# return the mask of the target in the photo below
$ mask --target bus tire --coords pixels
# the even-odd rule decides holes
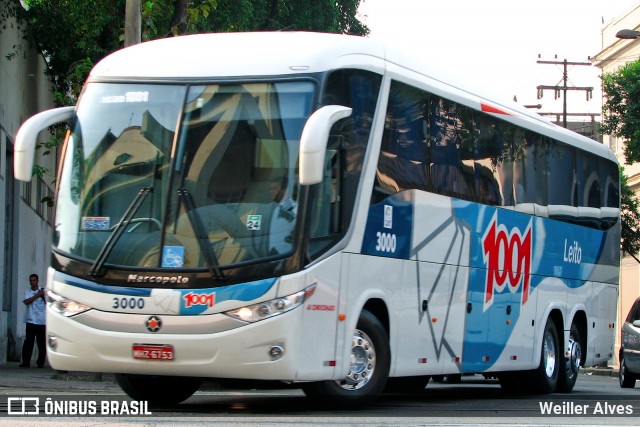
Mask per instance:
[[[560,359],[562,355],[560,351],[557,327],[552,319],[548,318],[544,329],[542,338],[540,362],[539,366],[533,373],[531,381],[533,390],[545,394],[552,393],[557,387],[560,370]]]
[[[523,394],[527,392],[522,386],[523,381],[527,381],[526,380],[531,372],[529,371],[515,371],[511,372],[507,372],[499,374],[498,378],[501,389],[506,393],[510,395],[517,394]]]
[[[384,392],[386,393],[409,394],[418,394],[424,392],[431,378],[430,376],[415,376],[411,377],[397,377],[388,379]]]
[[[450,374],[445,376],[445,382],[448,384],[457,384],[461,383],[462,374]]]
[[[115,374],[116,381],[125,393],[134,400],[141,401],[148,401],[150,406],[166,406],[177,405],[192,396],[198,389],[202,381],[201,378],[146,375],[122,374]]]
[[[342,379],[316,382],[304,383],[302,389],[307,396],[325,405],[344,407],[351,407],[363,405],[369,403],[382,393],[387,382],[390,366],[390,351],[388,334],[379,320],[369,311],[364,310],[361,314],[353,334],[351,354],[351,365],[347,376]]]
[[[566,348],[564,357],[560,357],[560,371],[556,391],[568,393],[572,391],[575,385],[578,375],[582,357],[582,343],[579,330],[576,324],[572,323],[570,330],[569,343],[564,347]]]

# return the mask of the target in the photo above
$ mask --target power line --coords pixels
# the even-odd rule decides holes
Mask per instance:
[[[541,99],[545,90],[553,90],[554,92],[555,100],[560,97],[561,92],[563,92],[563,127],[567,128],[567,91],[571,90],[586,91],[587,100],[592,99],[593,87],[584,87],[568,86],[568,65],[589,66],[593,65],[589,62],[572,62],[565,59],[562,61],[550,61],[538,60],[537,63],[542,64],[563,65],[563,74],[562,85],[558,84],[553,86],[547,85],[541,85],[537,86],[537,98]]]

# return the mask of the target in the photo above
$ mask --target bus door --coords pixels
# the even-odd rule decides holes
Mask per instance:
[[[441,274],[433,284],[429,289],[429,283],[421,283],[421,288],[428,298],[423,299],[422,309],[426,315],[425,323],[428,324],[435,351],[439,364],[440,372],[447,373],[455,373],[460,372],[460,362],[463,352],[463,344],[464,322],[459,321],[464,318],[465,308],[465,298],[468,268],[457,265],[447,265],[429,264],[430,268],[423,268],[424,273],[430,269],[438,268]],[[424,301],[428,301],[428,305],[425,307]]]

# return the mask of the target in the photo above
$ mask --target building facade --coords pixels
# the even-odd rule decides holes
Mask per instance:
[[[43,197],[52,195],[56,155],[40,156],[35,161],[51,171],[43,179],[35,178],[29,183],[22,183],[13,179],[13,146],[16,133],[21,123],[35,113],[51,107],[53,98],[50,85],[43,71],[45,67],[44,59],[39,53],[29,48],[13,21],[5,27],[0,26],[0,204],[0,276],[2,280],[0,284],[0,364],[19,359],[21,346],[25,334],[23,294],[29,286],[28,278],[31,273],[39,274],[41,287],[46,284],[46,268],[50,261],[51,229],[53,209],[40,201]]]
[[[616,33],[623,29],[640,30],[640,2],[605,25],[602,30],[602,50],[592,58],[594,65],[600,68],[603,74],[614,72],[626,64],[640,59],[640,39],[629,40],[616,38]],[[618,325],[622,324],[632,304],[640,294],[640,264],[635,257],[625,256],[622,261],[621,268],[621,282],[618,307]],[[625,164],[623,152],[623,141],[618,138],[605,135],[603,140],[616,154],[620,162],[624,166],[629,185],[636,195],[640,198],[640,163]],[[620,337],[618,332],[616,339],[615,366],[618,362],[617,356],[620,345]]]

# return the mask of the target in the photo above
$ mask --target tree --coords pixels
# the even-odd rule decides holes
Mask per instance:
[[[125,12],[126,0],[21,0],[0,0],[0,35],[13,19],[21,29],[23,38],[41,53],[47,65],[45,72],[53,85],[54,101],[57,106],[74,105],[93,65],[106,55],[121,48],[124,40]],[[357,10],[361,0],[141,0],[142,41],[192,33],[284,30],[304,30],[362,35],[368,34],[369,30],[357,17]],[[63,140],[64,129],[58,129],[44,146],[48,152]],[[46,170],[36,164],[33,172],[41,177]],[[20,46],[16,46],[7,59],[19,54]]]
[[[14,18],[22,30],[24,38],[41,52],[47,63],[47,74],[54,85],[57,105],[71,105],[75,103],[78,94],[91,68],[99,59],[123,46],[125,0],[22,0],[27,9],[22,7],[19,0],[0,1],[0,24],[5,24],[9,18]],[[190,33],[283,30],[304,30],[361,35],[367,35],[369,30],[357,17],[357,10],[361,0],[142,0],[142,41]]]
[[[631,164],[640,161],[640,61],[635,61],[624,66],[615,72],[602,75],[605,102],[603,108],[604,117],[602,127],[603,133],[625,139],[624,153],[627,164]]]
[[[603,133],[624,139],[624,154],[626,163],[630,164],[640,161],[640,60],[625,65],[616,72],[604,74],[602,78],[603,84],[603,93],[605,100],[603,107],[603,122],[601,129]],[[640,225],[639,202],[633,191],[629,186],[626,177],[621,168],[621,214],[622,236],[622,249],[624,253],[634,256],[640,251]]]
[[[627,178],[624,174],[622,167],[620,172],[621,186],[621,234],[622,248],[623,252],[632,256],[637,260],[636,256],[640,251],[640,225],[639,202],[633,191],[629,186],[627,182]]]

